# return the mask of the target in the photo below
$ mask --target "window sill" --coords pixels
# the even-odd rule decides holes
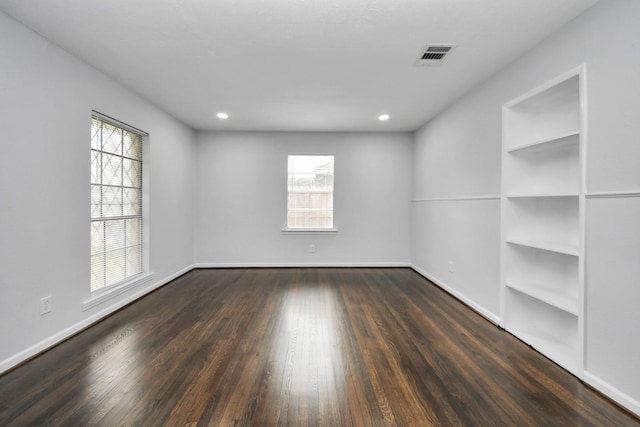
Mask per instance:
[[[143,284],[150,281],[154,278],[155,273],[142,273],[132,278],[132,279],[111,287],[102,291],[98,291],[92,294],[90,298],[82,302],[81,309],[84,312],[111,299]]]
[[[328,233],[330,234],[339,232],[337,228],[286,228],[286,227],[282,229],[283,234],[284,233],[298,233],[296,234],[305,233]]]

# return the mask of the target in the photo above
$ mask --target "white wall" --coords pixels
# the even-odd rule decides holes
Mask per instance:
[[[340,133],[202,132],[198,135],[195,221],[196,249],[196,263],[204,265],[409,265],[411,136],[407,133],[374,134]],[[334,223],[338,233],[313,234],[283,233],[282,229],[286,226],[286,179],[288,154],[335,154]],[[316,253],[309,253],[310,244],[316,245]]]
[[[413,164],[412,240],[412,260],[416,269],[464,301],[492,321],[497,322],[499,317],[499,301],[500,167],[500,153],[501,112],[499,108],[478,108],[480,101],[492,103],[498,102],[490,93],[481,92],[463,99],[415,133]]]
[[[640,83],[640,24],[640,3],[636,0],[602,0],[591,9],[458,102],[416,133],[415,148],[414,199],[497,195],[500,191],[499,177],[501,133],[501,104],[583,63],[587,65],[587,255],[585,380],[640,415],[640,342],[639,277],[640,239],[640,143]],[[447,201],[413,202],[413,262],[421,269],[436,276],[446,285],[495,317],[499,316],[499,218],[495,200],[468,200],[463,202]],[[478,258],[467,265],[456,264],[456,271],[451,275],[443,264],[454,257],[471,256]],[[450,237],[462,224],[473,224],[465,238],[456,237],[453,245]],[[455,280],[457,274],[477,279],[471,283]],[[478,250],[480,241],[491,245],[484,250]],[[446,254],[431,255],[442,249]],[[632,198],[616,193],[631,193]]]
[[[193,263],[192,215],[194,152],[195,136],[193,132],[133,93],[63,51],[0,12],[0,135],[2,164],[0,168],[0,372],[33,355],[125,303],[144,290],[160,284]],[[150,210],[150,268],[155,274],[154,280],[86,311],[81,311],[81,303],[89,297],[89,159],[90,116],[92,108],[149,132],[150,151],[144,160],[149,168]],[[39,299],[51,295],[53,312],[39,316]]]

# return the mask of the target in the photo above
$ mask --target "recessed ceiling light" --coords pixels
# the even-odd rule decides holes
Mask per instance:
[[[378,117],[378,119],[381,121],[385,121],[389,119],[391,117],[387,114],[383,114]]]
[[[228,119],[229,115],[228,114],[223,112],[219,112],[218,114],[217,112],[217,117],[220,119]]]

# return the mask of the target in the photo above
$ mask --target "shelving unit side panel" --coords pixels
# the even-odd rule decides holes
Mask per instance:
[[[579,346],[576,375],[582,380],[584,376],[585,358],[586,351],[585,328],[586,321],[585,312],[586,256],[586,201],[587,163],[588,147],[587,140],[588,136],[587,125],[588,114],[587,103],[587,73],[586,64],[578,68],[579,88],[579,106],[580,138],[579,165],[580,169],[579,210],[579,234],[580,238],[578,268],[578,338]]]

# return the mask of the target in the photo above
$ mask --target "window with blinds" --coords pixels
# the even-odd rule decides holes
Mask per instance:
[[[142,173],[142,135],[107,121],[101,117],[93,116],[91,124],[91,251],[91,292],[98,291],[126,280],[143,272]]]
[[[334,179],[334,155],[288,155],[288,186],[287,209],[287,229],[333,229],[333,201]]]

